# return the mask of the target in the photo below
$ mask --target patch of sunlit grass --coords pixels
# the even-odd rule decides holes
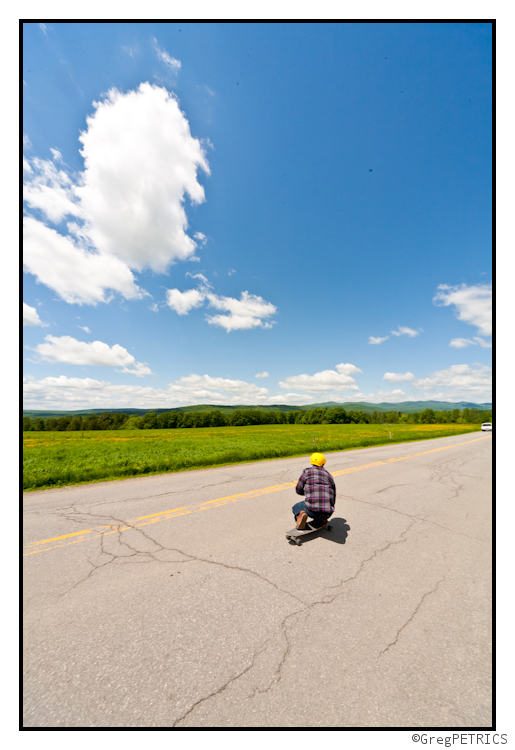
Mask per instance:
[[[478,425],[269,425],[159,430],[59,432],[24,432],[24,489],[38,489],[110,479],[115,479],[237,463],[311,454],[314,450],[325,452],[353,449],[377,445],[457,435],[478,430]]]

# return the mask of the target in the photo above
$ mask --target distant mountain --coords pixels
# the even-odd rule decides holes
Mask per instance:
[[[116,412],[140,416],[150,412],[160,413],[173,411],[184,412],[201,412],[217,410],[226,413],[248,409],[262,411],[305,411],[317,408],[331,408],[340,407],[348,411],[362,411],[368,414],[375,412],[400,412],[406,414],[418,412],[428,409],[435,411],[449,411],[476,408],[483,411],[492,409],[492,403],[477,404],[468,402],[459,402],[455,403],[434,401],[407,401],[409,402],[391,403],[382,402],[377,404],[365,402],[327,402],[316,404],[308,404],[303,406],[278,404],[272,405],[212,405],[206,404],[182,407],[149,409],[116,408],[92,409],[88,410],[72,411],[23,410],[23,416],[49,418],[57,418],[70,415],[77,416],[83,416],[108,412]]]
[[[308,405],[300,408],[306,410],[316,408],[330,408],[341,407],[348,411],[363,411],[364,413],[383,412],[399,412],[407,414],[418,412],[428,409],[435,411],[451,411],[458,409],[461,411],[466,408],[476,408],[480,410],[492,410],[492,403],[487,403],[479,404],[468,402],[459,402],[455,403],[435,401],[410,401],[406,402],[392,403],[382,402],[377,404],[366,402],[349,402],[345,403],[327,402],[319,404]]]

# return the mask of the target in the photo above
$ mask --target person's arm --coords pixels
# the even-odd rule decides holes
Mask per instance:
[[[296,488],[296,493],[300,495],[304,495],[304,487],[306,479],[305,475],[305,471],[303,471],[303,472],[297,483]]]
[[[326,470],[328,475],[330,484],[332,488],[334,495],[334,501],[336,498],[336,486],[334,480],[334,479],[331,474],[331,473]]]

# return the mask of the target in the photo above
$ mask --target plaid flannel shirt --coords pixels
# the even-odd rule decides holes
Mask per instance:
[[[306,509],[326,513],[330,513],[334,512],[335,505],[336,491],[335,483],[330,473],[322,467],[312,465],[304,470],[296,486],[296,493],[305,496]]]

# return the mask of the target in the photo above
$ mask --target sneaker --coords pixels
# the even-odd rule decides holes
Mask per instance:
[[[301,511],[297,517],[296,529],[299,530],[304,530],[305,528],[308,517],[307,513],[305,511]]]

